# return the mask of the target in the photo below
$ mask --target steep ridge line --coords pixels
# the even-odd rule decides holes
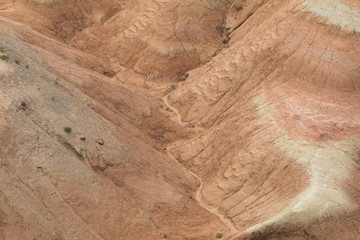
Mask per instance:
[[[323,16],[303,6],[306,2],[315,4],[317,0],[309,0],[297,5],[304,8],[288,22],[268,30],[264,28],[267,24],[272,25],[269,19],[262,30],[242,42],[243,51],[235,52],[241,33],[252,27],[252,22],[262,18],[258,12],[249,16],[249,22],[239,26],[239,34],[234,34],[228,51],[220,51],[220,56],[234,50],[234,54],[206,63],[208,68],[204,77],[205,69],[193,69],[190,80],[182,83],[173,82],[174,88],[166,87],[170,83],[157,82],[159,91],[145,91],[141,93],[152,95],[154,102],[140,101],[146,109],[136,105],[136,93],[128,94],[130,106],[122,105],[121,91],[110,91],[116,85],[106,84],[108,78],[96,78],[97,85],[84,76],[75,89],[80,92],[85,89],[83,99],[88,98],[100,103],[110,103],[115,117],[114,124],[128,110],[129,119],[146,122],[154,132],[151,136],[157,140],[173,131],[174,135],[153,148],[162,152],[163,166],[169,164],[182,171],[177,179],[172,175],[166,177],[176,182],[186,176],[190,179],[183,198],[190,202],[193,209],[200,209],[207,216],[204,220],[207,226],[202,234],[213,234],[209,229],[222,229],[225,239],[236,239],[250,236],[256,239],[280,239],[294,236],[295,232],[305,238],[311,236],[329,239],[354,239],[358,237],[344,238],[333,235],[338,230],[324,231],[335,225],[331,218],[358,207],[359,191],[356,186],[355,166],[357,170],[358,148],[354,145],[359,136],[350,137],[356,126],[359,112],[351,104],[359,102],[358,94],[346,101],[347,93],[334,90],[342,87],[346,90],[357,90],[356,74],[346,77],[357,66],[358,58],[353,56],[353,67],[340,71],[341,66],[338,61],[352,63],[346,56],[340,57],[351,44],[356,52],[356,40],[341,41],[339,37],[347,38],[353,32],[345,31],[348,35],[341,36],[342,25],[337,28]],[[178,217],[171,214],[171,218],[188,226],[193,215],[184,220],[180,216],[188,211],[179,211]],[[346,141],[329,141],[336,130],[347,136]],[[124,68],[114,83],[121,78],[134,78],[134,72]],[[136,176],[141,178],[139,186],[152,184],[151,179],[143,179],[141,171],[136,171]],[[117,179],[119,175],[128,175],[133,188],[133,180],[127,171],[122,174],[113,174],[115,180],[123,183],[125,179]],[[298,132],[310,134],[301,141],[291,135]],[[173,172],[159,166],[162,171],[153,179],[161,179],[163,174]],[[164,223],[169,233],[178,234],[172,224]],[[82,72],[75,68],[67,74],[87,75],[87,71]],[[310,174],[302,179],[295,171],[302,173],[302,168]],[[345,109],[341,109],[336,102],[337,97],[341,97]],[[148,46],[161,46],[164,42],[150,41]],[[168,92],[176,89],[185,92],[177,96]],[[38,35],[30,37],[28,29],[22,38],[36,39]],[[284,13],[285,18],[276,18],[280,24],[291,15]],[[217,223],[215,228],[211,228],[207,217]],[[281,59],[287,59],[282,68],[277,69]],[[169,206],[159,198],[160,208]],[[158,213],[150,213],[149,218],[163,216]],[[353,223],[352,233],[356,234],[358,225]],[[160,189],[158,181],[154,181],[154,189]],[[325,13],[339,9],[338,4]],[[58,69],[67,66],[61,60]],[[107,116],[105,111],[97,111],[103,117]],[[311,139],[312,134],[319,135],[319,139]],[[169,202],[178,198],[169,195]],[[151,190],[148,199],[156,195]],[[336,219],[335,228],[342,224]],[[332,79],[331,75],[338,77],[339,82]],[[135,27],[142,33],[141,24]],[[89,88],[100,87],[90,93]],[[165,127],[168,121],[173,123],[170,127]],[[169,188],[164,182],[164,193]],[[348,189],[343,189],[343,184],[349,184]],[[68,82],[77,83],[77,77]],[[306,82],[312,91],[306,91]],[[141,130],[134,133],[138,139]],[[143,194],[135,189],[134,195]],[[25,27],[11,23],[19,29]],[[332,95],[330,102],[326,90]],[[218,123],[216,128],[206,127]],[[294,122],[302,127],[297,130]],[[326,25],[332,25],[330,33]],[[306,77],[307,71],[314,77]],[[225,92],[227,96],[220,95],[220,91]],[[0,240],[2,235],[0,217]],[[280,51],[284,58],[277,57]],[[288,70],[298,65],[297,70]],[[164,209],[164,214],[173,213]],[[217,63],[220,69],[213,69]],[[352,197],[344,190],[351,191]],[[329,34],[329,40],[317,38],[325,38]],[[139,81],[147,81],[139,76]],[[198,111],[202,117],[196,118]],[[146,173],[151,171],[146,165]],[[350,224],[346,221],[344,229]],[[311,95],[318,95],[320,90],[320,98]],[[84,104],[91,101],[79,101]],[[106,138],[105,148],[109,142]],[[264,33],[267,37],[261,40]],[[189,129],[192,135],[186,134]],[[142,153],[139,147],[136,152]],[[83,55],[79,49],[79,57]],[[94,95],[102,95],[99,99]],[[318,14],[320,19],[313,17]],[[89,103],[88,108],[94,109]],[[287,166],[282,168],[279,163]],[[145,98],[140,93],[139,98]],[[336,110],[338,114],[331,115]],[[74,91],[70,96],[75,97]],[[161,118],[157,117],[160,111]]]

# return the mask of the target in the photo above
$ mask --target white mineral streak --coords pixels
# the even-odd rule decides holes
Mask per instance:
[[[305,9],[311,12],[324,19],[324,23],[326,24],[338,26],[344,31],[349,32],[360,32],[360,11],[354,7],[349,6],[344,3],[340,0],[304,0]]]
[[[349,177],[350,170],[354,165],[352,153],[355,152],[349,138],[338,142],[330,141],[322,143],[309,143],[305,141],[291,139],[285,131],[286,130],[280,129],[282,137],[275,141],[275,145],[289,156],[301,164],[307,167],[311,177],[309,187],[306,189],[295,198],[289,202],[288,206],[278,214],[268,220],[253,226],[247,229],[249,233],[263,229],[270,226],[290,222],[294,223],[299,222],[312,220],[330,216],[335,213],[342,211],[351,206],[345,194],[339,187],[339,180],[343,180]],[[259,116],[266,116],[266,120],[271,123],[277,123],[274,116],[275,108],[270,105],[264,93],[253,99],[258,107]]]

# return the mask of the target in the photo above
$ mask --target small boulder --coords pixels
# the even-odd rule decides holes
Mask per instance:
[[[97,143],[100,145],[104,145],[104,140],[100,138],[96,140],[96,144]]]
[[[169,92],[175,89],[176,89],[176,85],[172,83],[171,83],[168,88],[168,90]]]

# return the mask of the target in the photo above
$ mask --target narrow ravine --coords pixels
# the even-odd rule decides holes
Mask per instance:
[[[232,221],[219,212],[217,208],[210,205],[205,202],[202,198],[202,194],[201,194],[203,187],[203,182],[201,178],[196,174],[188,169],[184,166],[171,154],[169,150],[168,149],[167,154],[167,155],[176,162],[179,166],[183,168],[197,179],[200,183],[198,188],[194,196],[195,201],[202,207],[211,213],[217,216],[220,220],[229,230],[230,231],[229,236],[225,236],[225,239],[231,239],[236,236],[239,236],[239,230],[233,225]],[[169,108],[176,114],[176,118],[172,119],[181,125],[185,125],[184,124],[181,119],[181,116],[177,110],[172,107],[171,106],[168,102],[168,97],[167,99],[167,94],[163,99],[165,105]],[[166,148],[169,149],[171,148]]]

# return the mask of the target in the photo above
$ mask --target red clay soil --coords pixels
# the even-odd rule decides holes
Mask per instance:
[[[71,0],[0,0],[0,240],[27,239],[205,239],[318,239],[358,239],[360,235],[359,187],[360,111],[360,3],[355,0],[253,0],[207,1],[199,0],[105,1]]]

